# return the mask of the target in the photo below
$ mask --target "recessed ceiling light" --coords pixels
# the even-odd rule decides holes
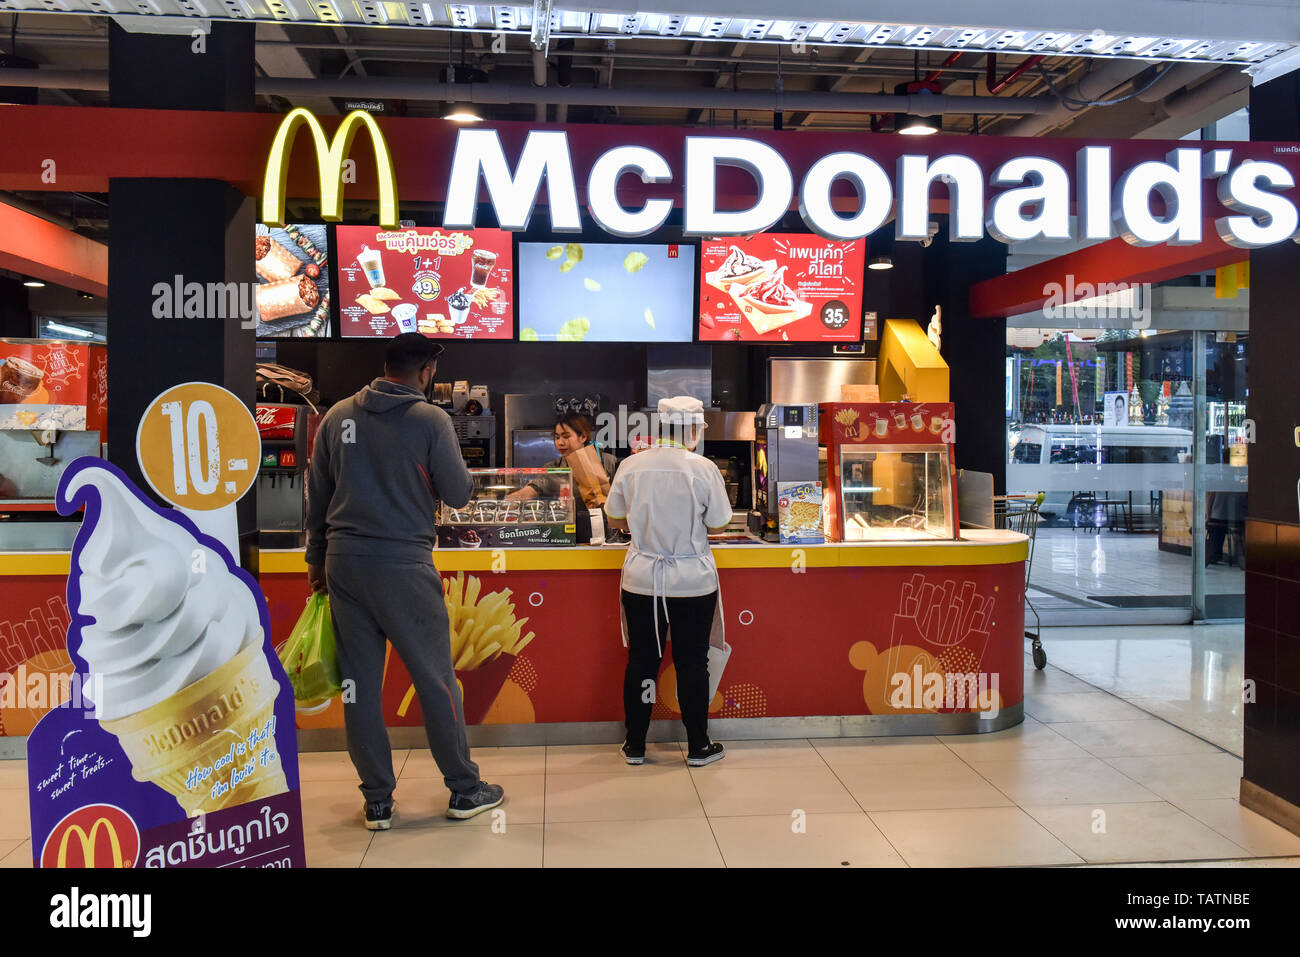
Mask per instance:
[[[24,287],[33,288],[45,288],[46,283],[37,279],[29,279],[23,282]]]

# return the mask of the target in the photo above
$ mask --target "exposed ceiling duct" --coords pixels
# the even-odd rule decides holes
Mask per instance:
[[[449,84],[418,78],[382,77],[370,76],[314,79],[261,77],[254,80],[257,94],[287,97],[324,96],[347,98],[389,98],[416,101],[460,101],[478,104],[561,104],[572,106],[656,107],[770,111],[799,110],[828,112],[1016,115],[1045,112],[1055,109],[1049,98],[959,96],[944,94],[900,95],[861,93],[738,91],[718,89],[633,89],[536,87],[531,85],[500,83]],[[75,90],[108,90],[108,73],[89,71],[12,70],[0,73],[0,86],[21,86]]]
[[[1072,121],[1082,110],[1067,103],[1071,101],[1091,102],[1103,99],[1114,89],[1130,80],[1149,66],[1141,61],[1124,59],[1104,62],[1077,82],[1060,92],[1060,97],[1051,93],[1038,98],[1043,108],[1000,131],[1001,135],[1018,136],[1038,136]]]
[[[1207,80],[1194,88],[1178,93],[1164,101],[1163,108],[1170,117],[1181,117],[1200,111],[1248,88],[1252,84],[1249,76],[1232,70],[1228,70]]]

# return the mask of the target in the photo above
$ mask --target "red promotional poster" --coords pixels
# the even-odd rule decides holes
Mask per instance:
[[[701,242],[700,341],[777,341],[808,342],[861,341],[865,247],[863,241],[834,241],[812,234],[763,233],[750,237],[709,238]]]
[[[423,227],[387,231],[370,226],[340,226],[337,230],[341,335],[345,337],[390,337],[409,331],[440,339],[513,339],[514,270],[511,233],[495,229],[460,231]]]
[[[106,349],[102,346],[52,340],[12,340],[0,340],[0,429],[41,429],[80,430],[104,428],[106,408]]]

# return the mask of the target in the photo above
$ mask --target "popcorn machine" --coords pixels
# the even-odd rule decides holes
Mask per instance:
[[[820,465],[825,485],[826,532],[828,541],[855,542],[956,539],[959,528],[954,457],[954,411],[952,403],[833,403],[820,405]]]

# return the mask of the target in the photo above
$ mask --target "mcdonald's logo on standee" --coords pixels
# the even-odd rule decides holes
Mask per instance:
[[[87,805],[70,813],[59,822],[47,838],[41,854],[40,866],[44,868],[115,868],[134,867],[139,857],[141,838],[134,820],[121,808],[106,804]]]
[[[286,115],[278,129],[268,157],[263,190],[263,223],[274,226],[283,226],[289,159],[300,129],[306,127],[310,133],[318,168],[322,218],[328,221],[340,221],[344,165],[356,134],[363,128],[369,132],[376,161],[379,195],[379,225],[386,229],[397,229],[399,225],[397,187],[392,158],[378,124],[368,112],[359,110],[348,113],[331,139],[327,139],[322,126],[313,114],[302,108],[295,108]]]

